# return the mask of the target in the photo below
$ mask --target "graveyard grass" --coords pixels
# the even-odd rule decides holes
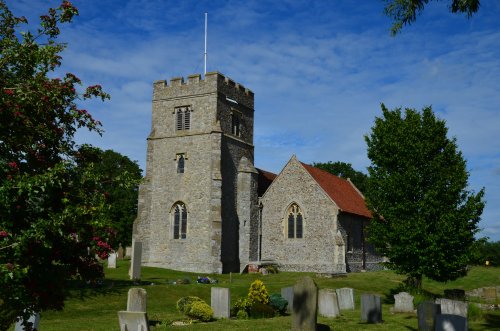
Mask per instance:
[[[151,326],[151,331],[172,330],[289,330],[291,326],[291,316],[276,317],[268,319],[230,320],[225,319],[206,323],[197,323],[181,326],[172,326],[170,322],[189,320],[176,310],[176,301],[183,296],[199,296],[210,304],[210,286],[230,287],[231,291],[231,303],[235,302],[238,297],[245,296],[251,283],[256,279],[261,279],[271,293],[280,293],[281,288],[291,286],[299,279],[309,274],[320,288],[334,288],[349,287],[354,288],[356,309],[352,311],[343,311],[339,318],[325,318],[318,316],[319,330],[417,330],[417,319],[415,314],[392,314],[389,309],[393,306],[392,293],[402,284],[403,276],[387,271],[348,274],[344,277],[328,278],[318,278],[315,274],[293,273],[283,272],[263,276],[259,274],[231,274],[217,275],[197,274],[154,268],[143,267],[141,284],[136,285],[128,279],[129,260],[125,260],[117,262],[117,269],[105,269],[106,277],[102,285],[98,287],[84,286],[75,283],[70,293],[70,298],[66,303],[64,310],[56,312],[43,312],[40,324],[40,330],[47,331],[69,330],[86,331],[100,331],[119,330],[117,311],[126,310],[128,289],[132,287],[141,287],[147,290],[147,311]],[[415,306],[427,296],[442,296],[445,289],[459,288],[466,290],[487,286],[500,286],[500,268],[474,267],[465,278],[444,284],[424,279],[424,293],[415,297]],[[383,306],[382,324],[368,324],[360,322],[360,296],[364,293],[381,294]],[[483,313],[478,319],[469,321],[469,330],[500,330],[500,311]],[[196,283],[197,276],[208,276],[219,280],[217,285],[205,285]],[[172,284],[178,280],[187,278],[192,284]]]

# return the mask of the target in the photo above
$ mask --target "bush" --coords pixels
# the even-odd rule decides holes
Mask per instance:
[[[274,309],[270,305],[264,304],[260,302],[254,302],[250,308],[249,316],[253,318],[270,318],[275,316],[276,314]]]
[[[187,314],[191,308],[191,305],[196,302],[204,302],[201,298],[194,296],[186,296],[188,297],[183,297],[178,300],[176,304],[178,311],[184,314]]]
[[[281,314],[285,314],[288,305],[288,301],[281,296],[281,295],[277,293],[274,293],[270,295],[269,300],[269,305],[275,309],[275,310]]]
[[[268,272],[269,273],[273,274],[277,274],[278,272],[278,266],[276,265],[268,265],[265,267]]]
[[[249,315],[247,311],[245,310],[239,310],[236,315],[237,319],[248,319],[249,317]]]
[[[251,285],[249,289],[248,297],[248,301],[253,304],[257,302],[261,303],[265,305],[269,302],[269,295],[267,290],[263,282],[257,279]]]
[[[244,311],[247,313],[247,317],[250,310],[251,304],[247,298],[239,298],[235,303],[231,310],[231,315],[234,316],[238,316],[238,314],[240,311]]]
[[[186,315],[192,318],[207,322],[213,319],[213,310],[206,302],[202,301],[194,301],[190,306],[190,308]]]

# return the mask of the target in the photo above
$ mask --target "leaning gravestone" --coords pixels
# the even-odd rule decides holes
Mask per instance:
[[[316,331],[318,298],[318,289],[311,277],[304,277],[295,284],[293,288],[293,300],[292,323],[292,331]]]
[[[417,310],[418,326],[418,330],[423,331],[435,331],[435,324],[436,316],[441,314],[441,306],[432,302],[423,302],[418,305]]]
[[[468,314],[468,303],[460,301],[445,299],[436,299],[436,303],[437,303],[441,305],[441,313],[443,314],[447,314],[458,315],[467,318]]]
[[[230,318],[230,289],[226,288],[212,287],[211,290],[211,306],[213,310],[215,318]]]
[[[381,300],[380,296],[369,294],[363,294],[361,297],[361,321],[369,323],[382,323],[382,309]]]
[[[149,324],[146,312],[139,312],[119,311],[118,314],[119,319],[120,331],[149,331]]]
[[[395,295],[394,294],[395,303],[393,311],[396,312],[413,312],[414,310],[413,300],[414,298],[413,296],[406,292],[401,292]]]
[[[32,328],[37,329],[38,329],[38,327],[40,319],[40,315],[38,313],[34,313],[36,314],[31,315],[28,320],[29,323],[32,323]],[[19,317],[15,325],[15,331],[24,331],[25,329],[25,327],[23,325],[23,319],[20,317]]]
[[[341,311],[344,310],[353,310],[355,309],[354,300],[354,293],[352,288],[339,288],[341,289],[336,289],[336,291],[339,303],[339,307]]]
[[[114,251],[112,254],[111,252],[109,256],[108,257],[108,268],[116,268],[116,265],[117,255]]]
[[[290,313],[293,311],[293,287],[287,287],[281,289],[281,295],[288,303],[287,308],[287,312]]]
[[[321,289],[319,291],[318,302],[318,306],[319,314],[326,317],[339,317],[340,313],[339,305],[336,292],[330,289]]]
[[[132,249],[132,255],[131,266],[129,275],[131,280],[136,280],[140,279],[141,275],[141,269],[142,247],[142,242],[137,241],[133,240]]]
[[[127,311],[132,312],[146,312],[147,304],[147,293],[145,289],[139,288],[132,288],[128,290]]]
[[[449,314],[441,314],[436,316],[436,326],[435,331],[468,331],[468,323],[467,318],[462,316]]]

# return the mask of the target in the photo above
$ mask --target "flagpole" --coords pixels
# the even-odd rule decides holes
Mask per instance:
[[[209,13],[205,12],[205,42],[204,59],[204,75],[206,75],[207,71],[207,28],[208,24],[207,23],[207,18],[208,14]]]

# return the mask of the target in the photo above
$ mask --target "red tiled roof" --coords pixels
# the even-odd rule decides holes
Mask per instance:
[[[342,211],[370,218],[373,216],[366,206],[363,196],[358,192],[350,182],[321,169],[310,166],[301,162],[303,166],[311,175],[322,188],[338,206]]]
[[[273,181],[277,176],[276,174],[257,168],[256,169],[258,172],[258,196],[261,197],[263,196],[267,189],[271,184]]]

